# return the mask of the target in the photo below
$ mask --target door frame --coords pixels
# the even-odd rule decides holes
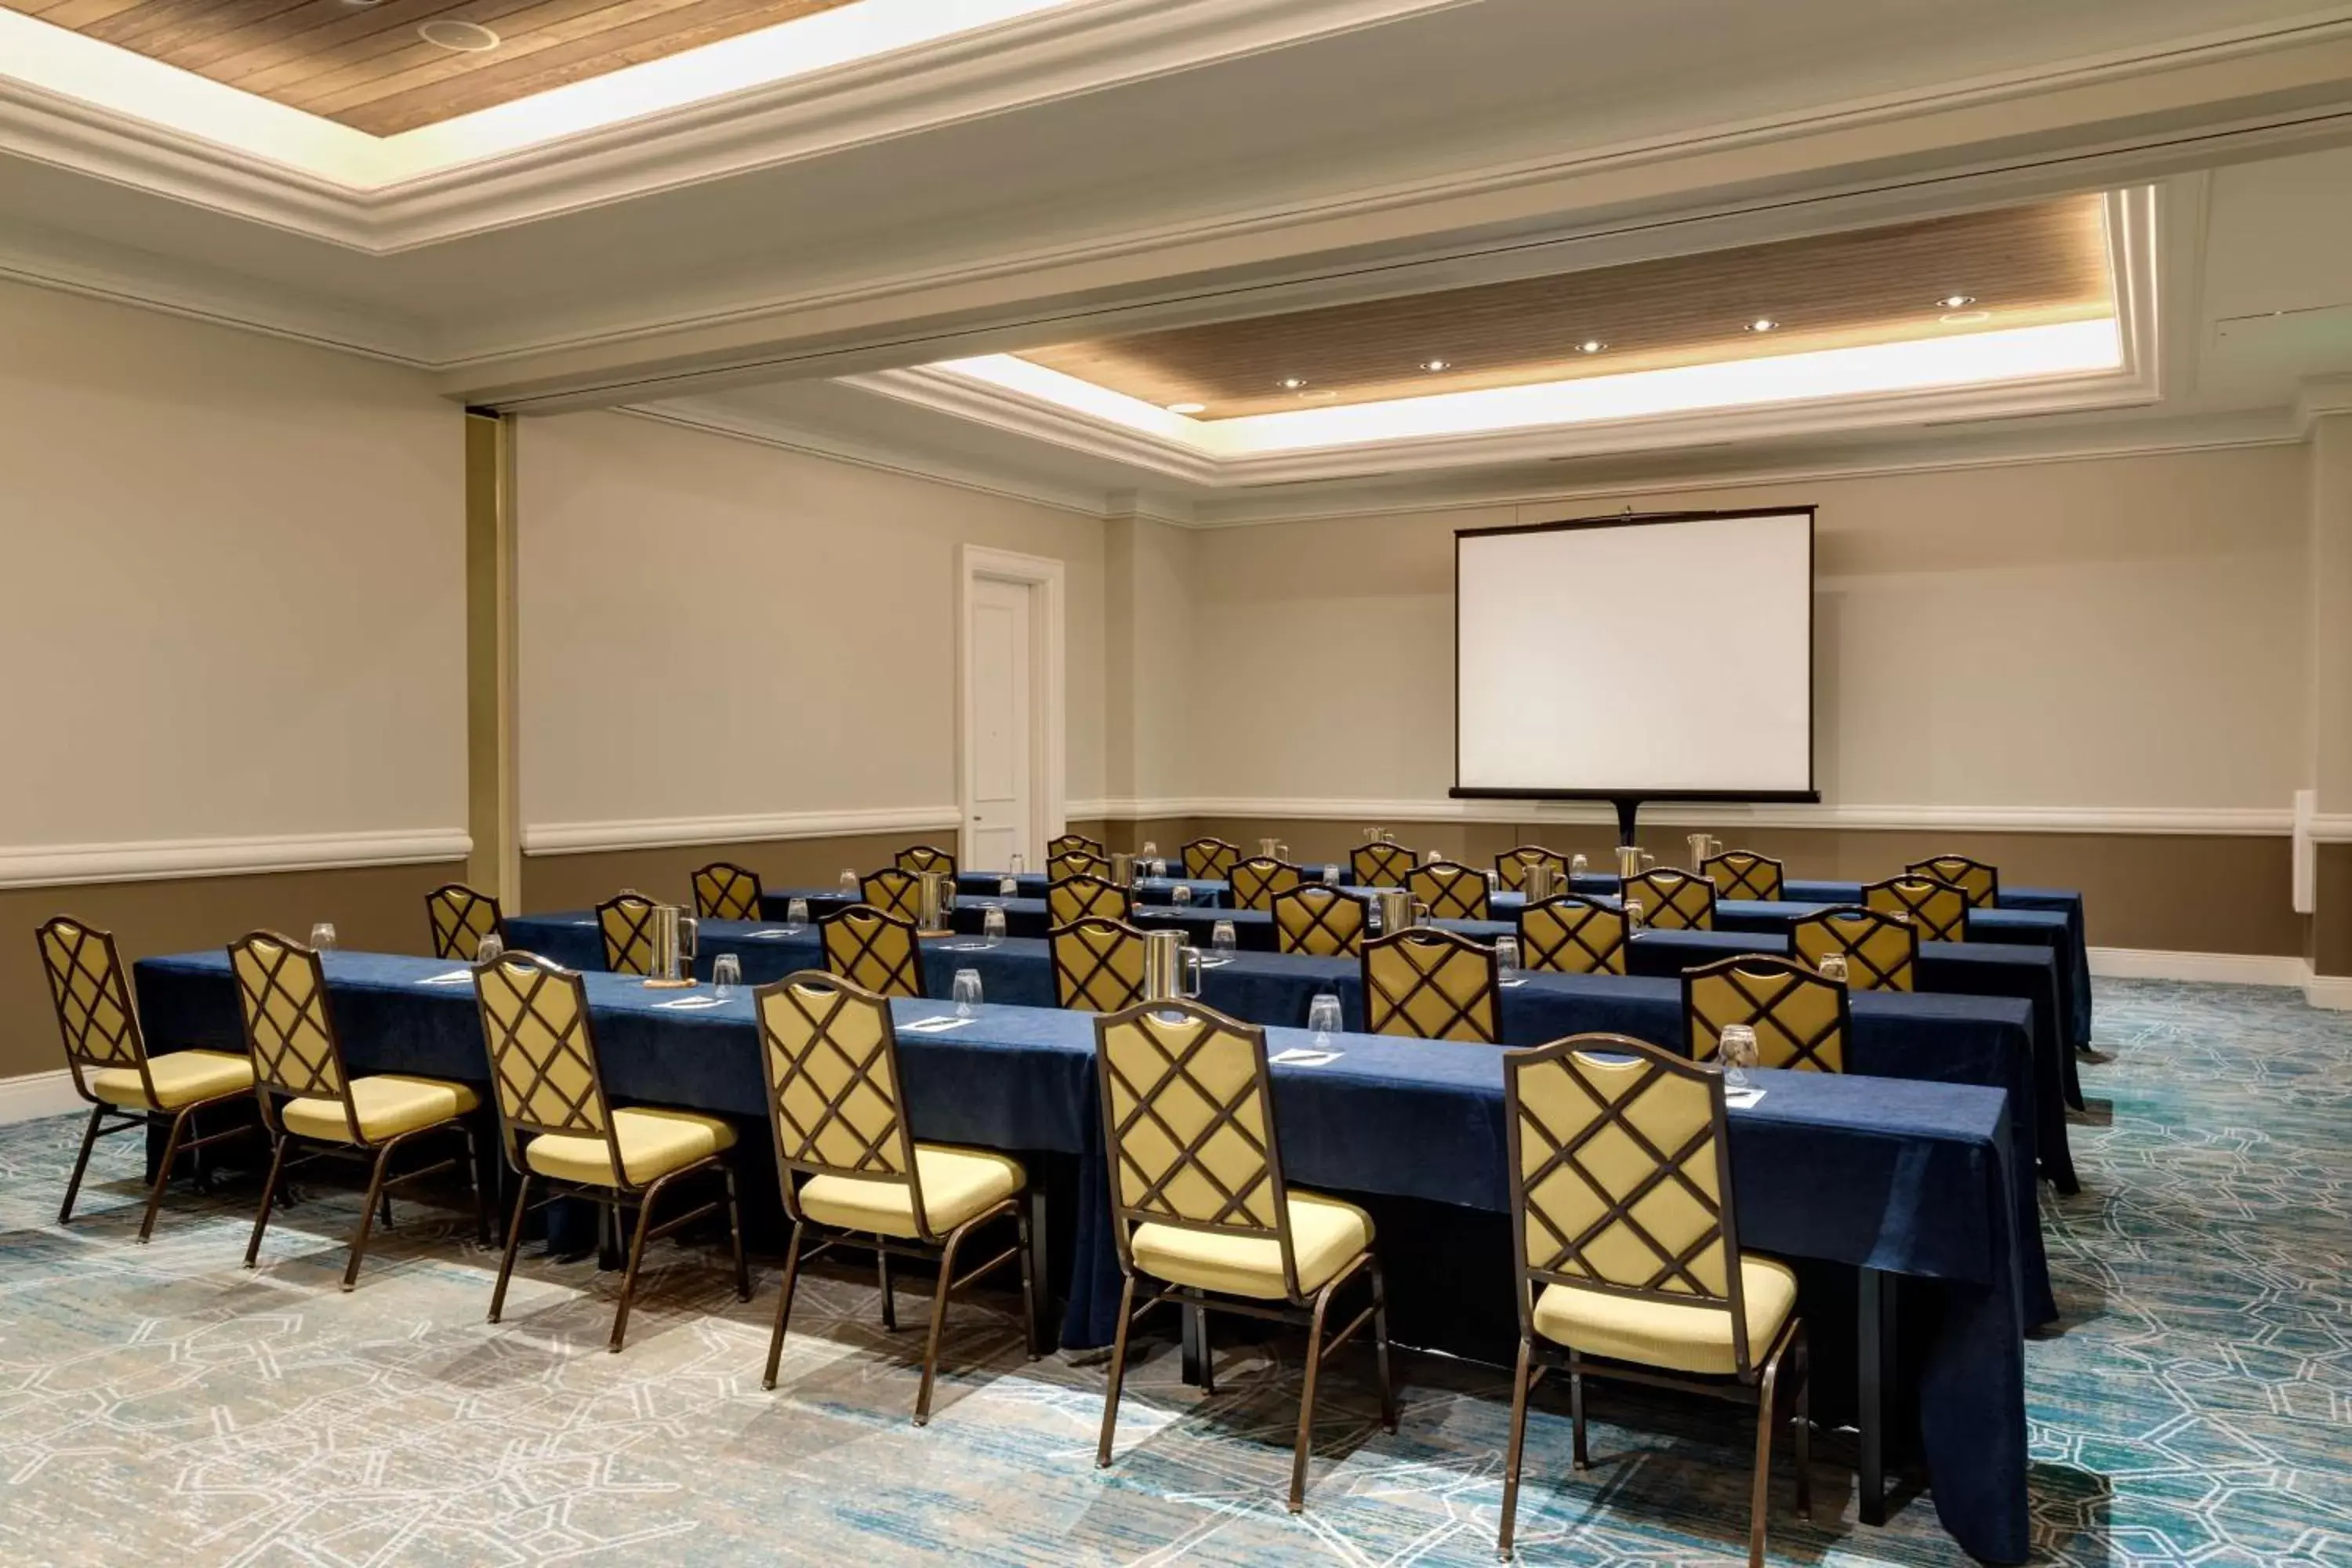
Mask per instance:
[[[969,645],[976,585],[982,579],[1014,583],[1032,588],[1029,660],[1031,685],[1031,859],[1041,866],[1044,846],[1066,829],[1066,739],[1065,679],[1066,564],[1062,561],[966,543],[961,546],[955,657],[958,673],[955,762],[960,817],[959,857],[972,841],[974,812],[971,774],[973,678]]]

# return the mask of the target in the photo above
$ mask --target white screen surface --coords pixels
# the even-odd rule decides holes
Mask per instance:
[[[1811,513],[1801,510],[1766,515],[1626,521],[1457,535],[1457,788],[1501,793],[1597,792],[1664,798],[1678,794],[1771,795],[1811,790]]]

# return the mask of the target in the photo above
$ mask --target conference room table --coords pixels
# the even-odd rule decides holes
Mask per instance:
[[[1139,902],[1170,903],[1176,887],[1183,887],[1192,903],[1214,907],[1227,901],[1231,885],[1223,879],[1195,879],[1180,876],[1145,876],[1135,884]],[[1014,897],[1043,900],[1050,878],[1040,872],[962,871],[957,875],[958,896],[1003,898],[1002,884],[1008,879],[1015,883]],[[839,897],[838,889],[826,890],[831,896]]]
[[[2063,1116],[2046,1135],[2029,1003],[1996,996],[1859,991],[1852,994],[1853,1037],[1847,1065],[1852,1074],[1987,1086],[2008,1093],[2017,1169],[2024,1175],[2016,1191],[2023,1295],[2030,1321],[2038,1324],[2057,1317],[2032,1175],[2039,1163],[2058,1184],[2074,1190]],[[1528,1047],[1579,1032],[1618,1033],[1686,1050],[1679,979],[1528,973],[1502,991],[1500,1018],[1504,1044]],[[1346,1030],[1364,1028],[1360,965],[1354,958],[1248,952],[1203,964],[1201,1001],[1239,1019],[1269,1026],[1303,1026],[1316,994],[1338,996]],[[1058,1003],[1048,942],[1012,936],[992,945],[977,934],[961,933],[920,942],[924,989],[931,997],[948,996],[956,970],[971,970],[990,1002],[1050,1009]],[[825,967],[814,931],[714,920],[702,922],[695,972],[707,980],[719,953],[736,954],[744,984],[756,985],[800,970]],[[603,970],[602,938],[591,910],[508,918],[511,944],[577,970]],[[1711,933],[1659,933],[1685,939]]]
[[[1939,1519],[1960,1546],[1987,1563],[2021,1563],[2028,1553],[2027,1431],[2023,1394],[2023,1249],[2008,1097],[1975,1085],[1759,1070],[1760,1100],[1729,1111],[1731,1171],[1743,1245],[1793,1261],[1807,1278],[1820,1416],[1835,1422],[1842,1393],[1862,1426],[1865,1516],[1883,1512],[1883,1454],[1895,1414],[1916,1401],[1917,1435]],[[1301,1186],[1351,1195],[1374,1209],[1402,1342],[1422,1343],[1416,1325],[1448,1333],[1468,1315],[1486,1323],[1479,1345],[1514,1334],[1501,1052],[1481,1046],[1340,1034],[1326,1066],[1273,1068],[1286,1173]],[[936,1034],[920,1026],[951,1016],[945,1003],[894,1001],[909,1124],[926,1141],[1077,1155],[1076,1253],[1064,1279],[1063,1344],[1105,1345],[1115,1329],[1118,1282],[1093,1067],[1093,1018],[1081,1013],[989,1003]],[[749,993],[695,1007],[631,978],[592,972],[584,979],[604,1085],[614,1099],[764,1121],[767,1103]],[[350,1070],[427,1074],[487,1085],[488,1070],[475,995],[449,961],[332,951],[321,962]],[[226,952],[209,951],[140,960],[134,970],[143,1021],[155,1048],[235,1048],[242,1036]],[[1272,1030],[1274,1053],[1313,1043],[1304,1031]],[[1812,1269],[1862,1283],[1859,1291],[1817,1288]],[[757,1161],[766,1134],[748,1125],[744,1157]],[[1837,1388],[1840,1360],[1859,1369],[1854,1387]],[[1835,1303],[1859,1297],[1856,1321],[1842,1322]],[[1413,1207],[1451,1220],[1414,1223]]]

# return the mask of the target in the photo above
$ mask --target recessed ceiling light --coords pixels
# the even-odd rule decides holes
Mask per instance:
[[[1179,402],[1167,405],[1165,409],[1171,413],[1181,416],[1192,416],[1205,412],[1205,405],[1196,402]]]
[[[468,21],[437,18],[421,24],[417,29],[418,36],[426,43],[452,52],[486,52],[499,47],[501,40],[499,35],[488,27]]]
[[[1577,345],[1577,352],[1586,354],[1595,354],[1604,350],[1609,345],[1601,340],[1592,339],[1584,342]]]
[[[1307,384],[1306,379],[1295,376],[1288,376],[1281,379],[1277,384],[1281,388],[1294,392],[1305,388]]]
[[[1421,362],[1420,368],[1426,372],[1434,373],[1442,372],[1452,368],[1452,362],[1442,358],[1434,358]]]
[[[1946,311],[1955,311],[1975,303],[1974,296],[1954,293],[1938,300],[1937,304]]]
[[[1746,330],[1759,333],[1768,332],[1777,330],[1780,324],[1774,318],[1760,317],[1747,323]]]

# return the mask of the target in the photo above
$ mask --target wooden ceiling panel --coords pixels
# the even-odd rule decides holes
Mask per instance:
[[[390,135],[850,4],[847,0],[0,0],[3,6],[373,134]],[[419,28],[434,21],[467,22],[491,30],[498,47],[477,52],[454,51],[425,40]]]
[[[1201,403],[1209,419],[1555,381],[2109,316],[2114,310],[2102,196],[2089,195],[1895,226],[1367,302],[1023,351],[1023,358],[1160,405]],[[1973,298],[1964,311],[1948,311],[1939,301],[1957,294]],[[1747,330],[1760,318],[1778,323],[1767,333]]]

